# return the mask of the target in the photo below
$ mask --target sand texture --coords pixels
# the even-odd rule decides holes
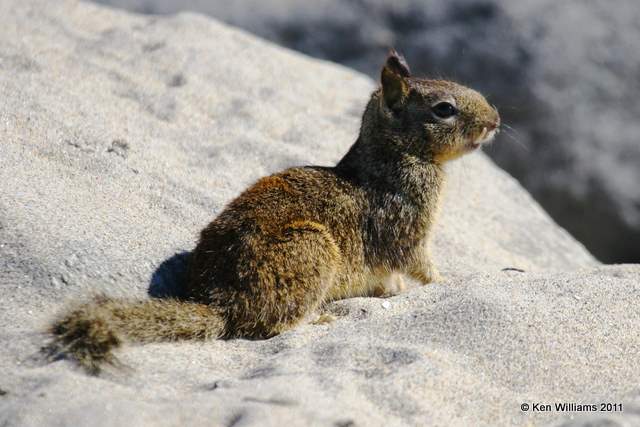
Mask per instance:
[[[43,365],[35,356],[45,339],[43,328],[69,302],[95,291],[138,297],[167,295],[180,283],[187,252],[193,248],[199,232],[229,200],[258,177],[297,164],[334,164],[356,138],[361,111],[375,83],[357,72],[280,48],[203,16],[188,14],[161,18],[135,15],[84,3],[5,0],[0,3],[0,417],[1,426],[202,426],[545,425],[595,425],[600,415],[627,425],[639,425],[640,266],[602,266],[547,215],[517,183],[479,152],[452,164],[444,204],[433,245],[434,257],[446,280],[387,299],[359,298],[332,303],[326,308],[338,318],[332,324],[305,325],[267,341],[239,340],[129,346],[116,353],[128,370],[111,370],[92,378],[65,360]],[[625,402],[624,414],[523,413],[521,402]]]

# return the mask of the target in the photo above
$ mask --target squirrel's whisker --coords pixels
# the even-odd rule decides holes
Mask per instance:
[[[518,135],[520,135],[520,131],[519,133],[515,128],[511,126],[506,123],[502,123],[502,127],[503,126],[507,129],[512,131],[513,132]]]
[[[505,130],[504,134],[512,141],[517,145],[527,152],[531,152],[528,146],[517,138],[512,132],[516,131],[509,127],[508,126]]]

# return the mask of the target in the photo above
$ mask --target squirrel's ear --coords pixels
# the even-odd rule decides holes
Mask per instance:
[[[406,79],[410,76],[410,70],[403,56],[398,53],[393,49],[391,49],[381,73],[381,80],[384,99],[388,107],[392,109],[396,109],[403,102],[409,91],[409,86]]]

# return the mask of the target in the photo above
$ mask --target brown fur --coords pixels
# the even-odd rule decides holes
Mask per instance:
[[[435,219],[444,182],[443,163],[477,148],[477,139],[499,126],[499,115],[479,93],[451,82],[412,78],[405,60],[392,51],[381,74],[382,86],[373,93],[364,113],[359,138],[336,167],[305,167],[293,168],[261,179],[229,204],[223,212],[201,232],[200,240],[191,257],[185,291],[188,301],[156,300],[134,302],[102,298],[73,309],[52,325],[53,349],[73,357],[91,372],[98,372],[102,363],[113,361],[112,350],[124,340],[135,342],[242,337],[267,338],[293,327],[327,301],[355,296],[378,295],[388,289],[389,283],[399,284],[399,274],[404,274],[426,284],[439,276],[429,257],[428,236]],[[433,106],[443,100],[456,105],[458,112],[453,119],[438,118]]]

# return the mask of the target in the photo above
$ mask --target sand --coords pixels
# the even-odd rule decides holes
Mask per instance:
[[[180,282],[186,253],[193,248],[199,231],[242,189],[260,176],[294,165],[335,163],[356,138],[361,111],[375,83],[359,73],[283,49],[205,17],[189,13],[164,18],[140,16],[83,3],[6,0],[0,6],[0,325],[0,425],[6,426],[355,425],[590,425],[600,419],[640,426],[639,339],[640,265],[602,266],[550,218],[516,182],[479,152],[451,164],[445,200],[433,244],[434,257],[446,280],[387,299],[359,298],[331,303],[327,308],[338,320],[324,325],[307,324],[267,341],[239,340],[129,346],[117,351],[127,370],[111,370],[99,377],[90,377],[66,360],[43,365],[34,356],[46,338],[44,328],[67,302],[96,291],[135,297],[167,294]],[[624,414],[521,411],[521,403],[624,403]]]

